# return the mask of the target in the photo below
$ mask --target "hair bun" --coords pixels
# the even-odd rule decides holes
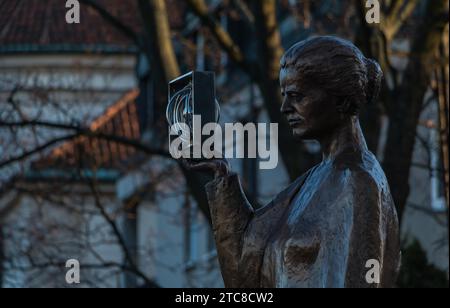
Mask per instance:
[[[381,86],[381,82],[383,77],[383,73],[379,64],[375,60],[366,58],[364,59],[365,63],[367,72],[367,80],[366,93],[367,103],[370,104],[375,103],[378,98]]]

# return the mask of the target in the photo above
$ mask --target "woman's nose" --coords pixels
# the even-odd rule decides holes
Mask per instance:
[[[287,97],[283,97],[282,105],[281,106],[280,111],[281,113],[285,113],[289,112],[289,111],[291,108],[289,101],[285,98]]]

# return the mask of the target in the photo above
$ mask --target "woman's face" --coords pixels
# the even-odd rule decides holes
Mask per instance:
[[[311,86],[307,86],[302,82],[301,73],[291,68],[287,68],[280,71],[280,79],[281,93],[283,97],[283,101],[281,111],[286,117],[292,129],[294,137],[301,139],[320,139],[331,133],[339,124],[340,120],[339,114],[336,108],[336,98],[328,94],[325,90],[318,87]]]

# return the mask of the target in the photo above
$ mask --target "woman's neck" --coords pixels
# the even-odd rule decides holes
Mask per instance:
[[[334,158],[345,150],[350,149],[355,152],[362,152],[367,150],[366,142],[361,129],[359,121],[357,117],[350,117],[348,120],[330,135],[323,138],[319,141],[321,145],[323,157],[323,160],[333,159]]]

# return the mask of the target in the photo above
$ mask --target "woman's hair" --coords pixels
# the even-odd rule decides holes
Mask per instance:
[[[318,86],[325,89],[329,93],[339,98],[339,104],[338,108],[341,112],[353,115],[357,115],[363,103],[372,103],[377,100],[383,74],[379,65],[375,60],[365,58],[359,49],[349,41],[329,36],[322,36],[308,39],[297,43],[290,48],[284,55],[281,60],[281,69],[295,69],[299,74],[299,79],[307,86]]]

